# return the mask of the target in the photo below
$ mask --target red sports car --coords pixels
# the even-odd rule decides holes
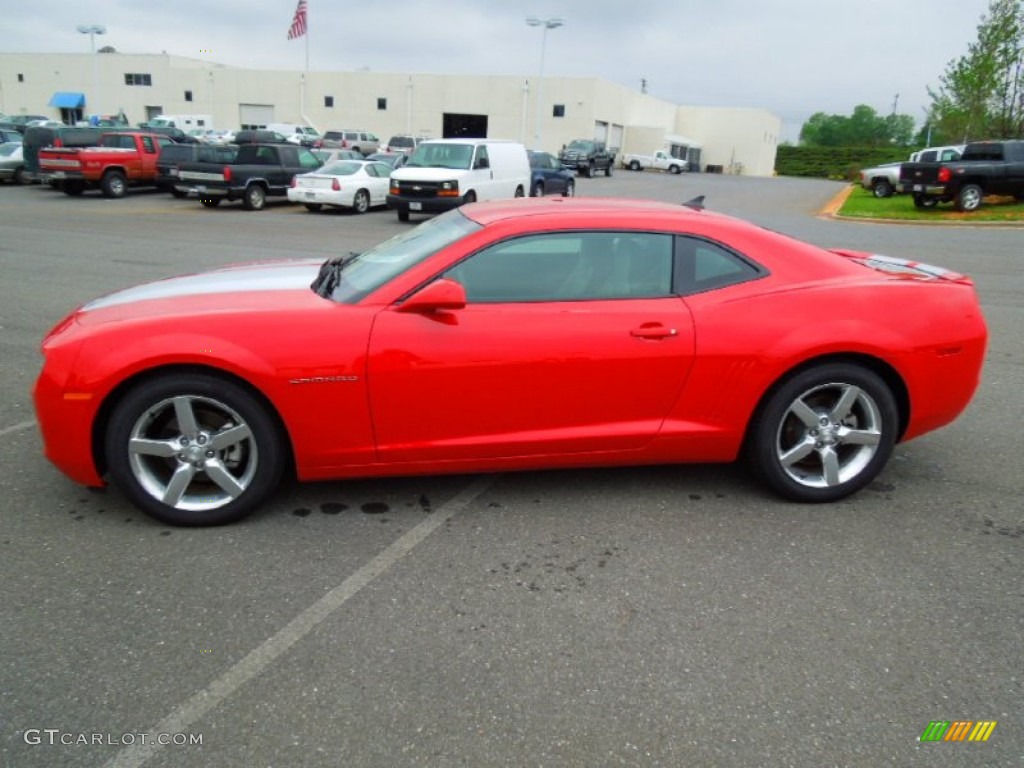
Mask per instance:
[[[832,501],[859,490],[881,471],[896,444],[947,424],[963,411],[978,386],[988,332],[971,280],[940,268],[863,253],[825,250],[694,205],[678,206],[643,201],[550,198],[467,205],[404,232],[369,251],[328,260],[248,264],[123,290],[87,304],[62,321],[43,341],[45,363],[33,393],[48,457],[68,476],[89,486],[111,481],[135,504],[162,522],[185,525],[221,524],[239,519],[268,497],[286,470],[303,480],[607,465],[732,461],[743,454],[770,488],[796,501]]]

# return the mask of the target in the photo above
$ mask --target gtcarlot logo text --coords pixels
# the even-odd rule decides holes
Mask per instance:
[[[100,746],[113,746],[117,747],[136,745],[157,744],[163,746],[190,746],[203,744],[203,734],[181,733],[160,733],[156,734],[144,733],[96,733],[72,732],[51,728],[37,729],[33,728],[24,730],[23,739],[27,745]]]

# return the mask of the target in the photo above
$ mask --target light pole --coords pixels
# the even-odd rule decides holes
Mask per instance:
[[[96,52],[95,41],[95,36],[105,34],[107,30],[104,25],[77,25],[77,32],[90,35],[92,60],[93,80],[93,95],[94,103],[89,105],[91,109],[95,105],[94,114],[100,115],[98,95],[98,76]]]
[[[556,17],[541,19],[535,16],[531,16],[526,19],[527,26],[542,28],[542,38],[540,68],[538,80],[536,126],[534,144],[534,149],[539,151],[543,150],[542,141],[543,96],[543,83],[546,46],[546,39],[548,30],[560,27],[565,23],[563,19]]]

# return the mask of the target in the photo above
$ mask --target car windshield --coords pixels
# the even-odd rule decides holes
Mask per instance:
[[[396,276],[428,258],[448,245],[481,228],[479,224],[470,220],[460,211],[456,209],[431,219],[408,231],[401,233],[344,263],[329,297],[337,303],[354,304]]]
[[[593,142],[577,140],[571,142],[568,146],[568,148],[573,150],[590,151],[594,146]]]
[[[11,156],[16,150],[20,149],[22,145],[20,143],[8,142],[0,145],[0,156]]]
[[[473,147],[467,144],[427,143],[419,146],[413,153],[405,167],[432,167],[458,169],[469,169],[472,161]]]
[[[316,171],[317,174],[340,176],[354,175],[362,167],[361,163],[349,161],[342,161],[340,162],[335,162],[325,165]]]
[[[394,136],[389,140],[388,145],[394,147],[411,147],[415,144],[411,137]]]

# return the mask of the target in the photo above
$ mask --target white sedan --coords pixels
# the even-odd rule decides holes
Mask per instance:
[[[326,164],[315,171],[295,176],[287,193],[289,202],[304,204],[309,211],[318,211],[324,206],[353,208],[356,213],[364,213],[372,206],[381,206],[386,204],[391,167],[384,163],[350,160],[344,160]]]

